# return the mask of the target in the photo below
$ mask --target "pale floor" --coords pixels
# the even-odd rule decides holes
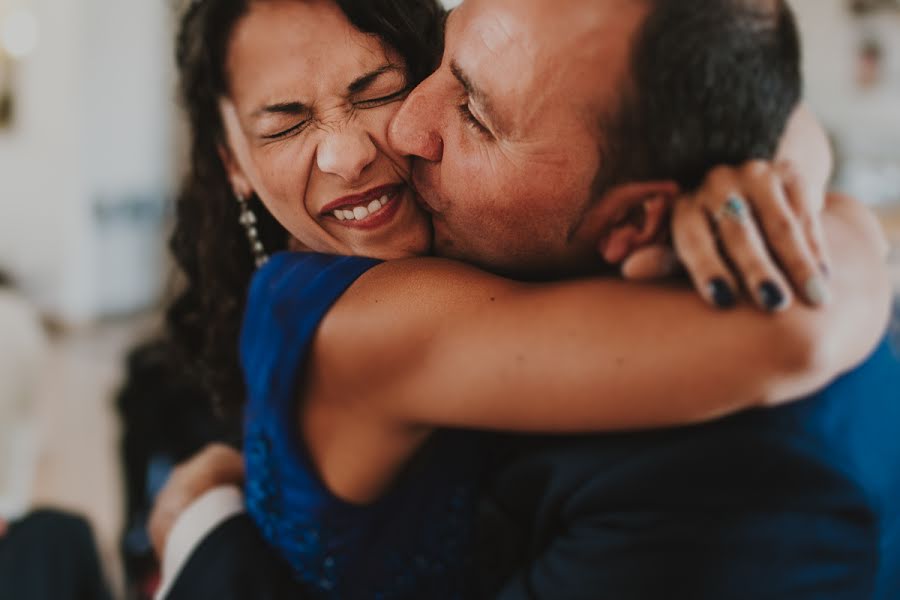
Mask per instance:
[[[900,294],[900,210],[897,210],[888,215],[883,215],[883,221],[885,225],[888,236],[892,246],[892,252],[889,260],[894,278],[895,286]]]
[[[880,214],[882,222],[885,228],[891,247],[891,252],[889,258],[889,263],[893,277],[895,289],[898,295],[898,303],[900,303],[900,207]]]

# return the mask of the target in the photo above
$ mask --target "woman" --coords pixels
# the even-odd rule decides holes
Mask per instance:
[[[528,286],[445,261],[425,258],[380,262],[428,253],[431,227],[407,183],[409,164],[386,145],[387,125],[407,91],[433,69],[438,53],[440,9],[428,0],[383,1],[199,0],[185,18],[179,43],[179,64],[193,132],[193,170],[179,205],[179,225],[172,244],[190,284],[170,314],[177,333],[202,360],[205,376],[226,409],[244,405],[236,352],[240,315],[255,264],[262,267],[254,279],[247,304],[241,349],[249,402],[245,415],[248,507],[270,543],[280,550],[312,592],[325,597],[468,597],[467,549],[480,464],[479,436],[454,429],[569,433],[693,423],[752,406],[782,401],[809,392],[863,356],[865,347],[848,347],[824,368],[806,368],[810,338],[790,319],[771,320],[743,309],[728,316],[712,314],[677,291],[661,292],[597,281]],[[702,381],[688,376],[702,359],[713,357]],[[277,254],[267,262],[269,253],[288,248],[323,253]],[[685,348],[683,332],[691,332],[698,342]],[[361,190],[359,174],[371,175]]]

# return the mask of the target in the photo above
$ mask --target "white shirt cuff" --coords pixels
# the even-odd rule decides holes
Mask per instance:
[[[230,518],[244,511],[243,495],[238,487],[229,485],[216,487],[203,494],[185,509],[175,522],[169,534],[164,551],[162,566],[162,582],[156,595],[156,600],[164,600],[185,564],[195,550],[206,537],[220,525]]]

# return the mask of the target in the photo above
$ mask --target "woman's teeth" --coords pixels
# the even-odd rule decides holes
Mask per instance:
[[[356,206],[353,210],[345,209],[338,209],[333,212],[334,216],[340,221],[351,220],[363,220],[373,214],[378,212],[388,203],[389,199],[386,194],[379,199],[371,201],[367,206]]]

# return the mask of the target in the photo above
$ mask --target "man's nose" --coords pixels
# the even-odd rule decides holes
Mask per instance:
[[[319,169],[323,172],[337,175],[349,183],[356,183],[366,168],[376,159],[377,149],[367,132],[361,129],[353,128],[331,132],[320,144],[317,153],[317,162]]]
[[[393,149],[402,154],[436,162],[441,161],[443,150],[443,140],[437,128],[441,117],[436,104],[430,97],[429,78],[413,90],[404,102],[392,121],[389,130],[389,142]]]

